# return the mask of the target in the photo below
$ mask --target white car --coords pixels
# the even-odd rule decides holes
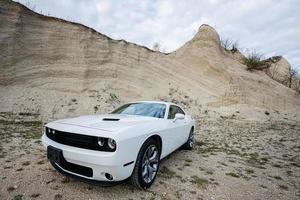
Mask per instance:
[[[194,134],[195,124],[193,119],[181,108],[177,105],[172,103],[155,101],[143,101],[126,104],[109,114],[103,115],[92,115],[54,121],[46,124],[44,133],[42,137],[43,144],[47,149],[47,156],[54,168],[64,174],[68,175],[102,183],[102,185],[110,185],[129,178],[135,186],[145,189],[151,186],[155,179],[158,171],[160,160],[179,148],[192,149],[194,142]]]

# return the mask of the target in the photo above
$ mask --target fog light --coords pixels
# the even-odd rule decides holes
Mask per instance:
[[[111,174],[107,173],[105,173],[105,177],[109,180],[113,180],[113,176]]]

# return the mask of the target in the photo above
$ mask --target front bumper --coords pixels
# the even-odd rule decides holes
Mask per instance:
[[[115,182],[121,181],[126,179],[131,176],[133,169],[135,163],[130,160],[128,161],[129,165],[126,165],[126,163],[120,163],[121,157],[120,153],[118,151],[112,152],[104,152],[84,149],[65,145],[56,142],[50,139],[44,134],[42,137],[43,146],[47,149],[48,145],[56,148],[62,150],[63,157],[67,162],[85,167],[91,168],[93,172],[91,178],[65,169],[61,166],[53,162],[50,163],[59,171],[65,174],[82,178],[88,180]],[[108,173],[114,176],[112,180],[107,179],[104,173]]]

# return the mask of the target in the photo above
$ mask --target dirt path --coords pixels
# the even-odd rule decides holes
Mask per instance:
[[[127,183],[124,183],[114,187],[104,188],[84,183],[77,180],[64,177],[53,169],[46,158],[46,154],[40,143],[41,129],[41,122],[14,122],[0,121],[0,186],[0,199],[126,199],[252,199],[300,199],[300,126],[291,122],[275,121],[264,123],[255,122],[237,121],[233,119],[218,119],[204,120],[200,119],[197,132],[197,147],[192,151],[178,150],[170,156],[162,161],[159,175],[153,187],[146,191],[137,190]]]

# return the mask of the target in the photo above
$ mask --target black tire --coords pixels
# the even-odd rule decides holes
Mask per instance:
[[[188,150],[192,150],[194,146],[195,141],[194,136],[194,132],[193,127],[190,131],[189,137],[187,141],[182,147],[183,149]]]
[[[159,145],[154,139],[150,138],[143,144],[140,150],[136,160],[133,172],[130,178],[130,182],[136,187],[140,189],[146,189],[150,187],[153,183],[155,180],[156,176],[158,172],[160,159],[160,149]],[[143,174],[143,164],[145,153],[148,149],[153,147],[155,146],[156,147],[158,151],[158,155],[157,166],[156,172],[153,178],[150,182],[146,182],[144,179]]]

